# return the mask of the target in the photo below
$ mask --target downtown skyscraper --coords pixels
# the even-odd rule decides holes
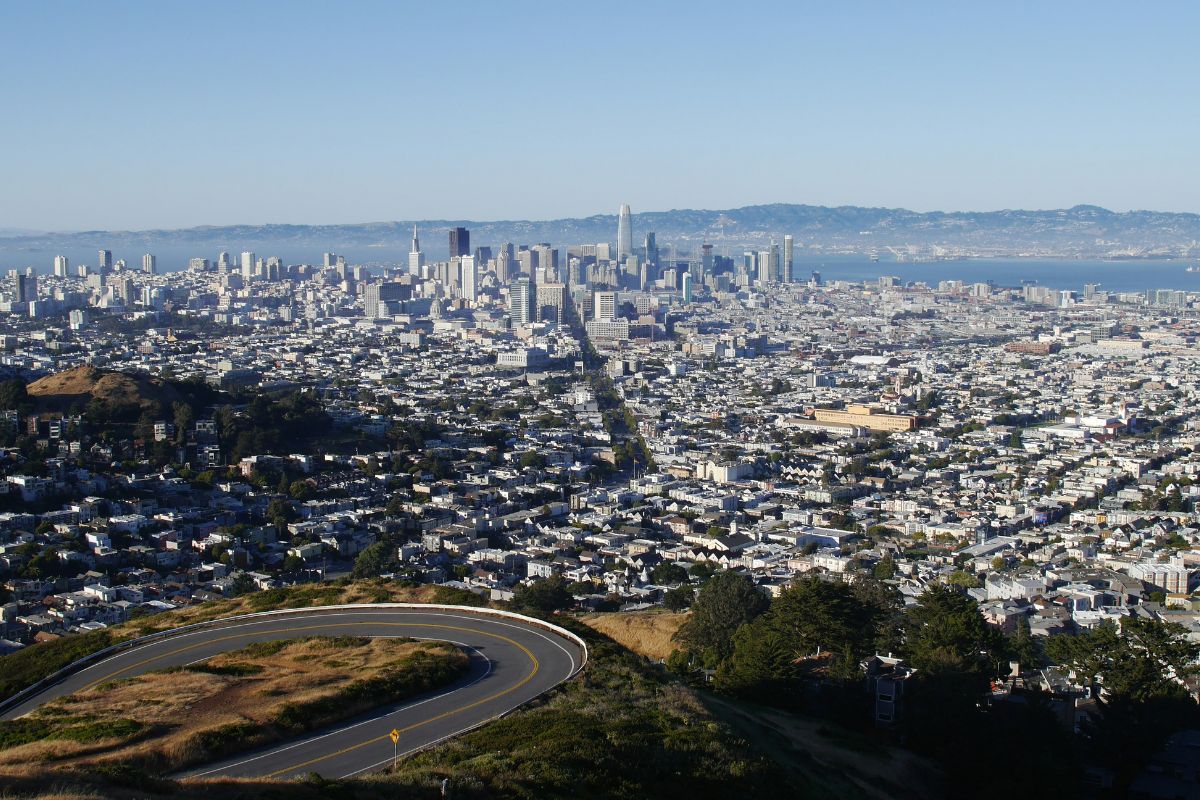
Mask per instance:
[[[621,204],[619,209],[618,220],[617,245],[617,259],[620,263],[633,254],[633,244],[630,206],[626,204]]]
[[[449,258],[459,257],[471,254],[469,230],[462,227],[456,227],[449,230]]]

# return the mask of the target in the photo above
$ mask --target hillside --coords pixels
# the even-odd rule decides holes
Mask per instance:
[[[169,407],[172,402],[183,400],[183,396],[175,387],[144,374],[106,371],[85,365],[38,379],[27,386],[27,394],[36,401],[41,410],[65,411],[75,405],[84,406],[94,399],[115,408],[138,406],[147,409],[158,406]]]
[[[588,640],[591,662],[581,675],[504,718],[401,761],[398,770],[347,780],[329,780],[316,775],[294,784],[268,780],[166,780],[159,776],[152,757],[116,762],[119,747],[159,747],[132,739],[95,743],[87,754],[64,753],[74,761],[15,767],[7,777],[6,797],[43,799],[68,797],[159,798],[163,800],[338,797],[354,800],[436,797],[445,777],[455,798],[680,797],[706,798],[831,797],[907,800],[938,795],[938,774],[932,765],[853,733],[802,718],[774,713],[758,741],[747,735],[747,709],[719,702],[675,679],[606,636],[570,618],[555,618]],[[113,632],[119,636],[247,610],[361,599],[380,600],[397,597],[446,601],[457,599],[431,587],[410,590],[376,579],[267,592],[129,623]],[[115,719],[144,712],[109,700]],[[162,720],[160,709],[146,712],[145,726]],[[93,725],[104,723],[108,714],[93,706]],[[218,659],[213,663],[246,662],[245,654]],[[863,758],[869,761],[861,778],[855,770]],[[49,755],[46,745],[30,743],[41,755]],[[216,680],[185,673],[191,681]],[[312,670],[301,661],[295,668]]]
[[[798,246],[821,252],[866,252],[888,247],[949,248],[981,255],[1087,257],[1194,256],[1200,253],[1200,214],[1154,211],[1118,212],[1083,204],[1068,209],[926,212],[895,208],[835,207],[778,203],[721,210],[681,209],[635,213],[632,220],[636,243],[648,231],[656,231],[659,243],[706,241],[729,247],[779,240],[784,233],[795,235]],[[557,246],[614,240],[617,223],[616,214],[600,214],[587,217],[550,220],[412,220],[336,225],[298,225],[280,224],[209,226],[171,230],[40,233],[0,237],[0,254],[42,251],[93,250],[98,247],[140,251],[182,248],[201,256],[244,247],[286,253],[347,248],[379,248],[379,257],[389,257],[389,248],[406,254],[416,223],[431,259],[445,258],[446,229],[456,226],[468,227],[474,244],[553,242]]]

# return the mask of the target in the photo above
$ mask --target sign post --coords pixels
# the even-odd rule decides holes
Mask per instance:
[[[398,764],[398,741],[400,737],[400,731],[394,728],[389,734],[394,746],[394,758],[393,769],[395,769]]]

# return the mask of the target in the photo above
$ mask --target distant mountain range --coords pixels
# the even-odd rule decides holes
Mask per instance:
[[[1063,210],[1008,210],[985,212],[917,212],[901,209],[773,204],[722,210],[679,210],[637,213],[633,215],[634,244],[640,244],[646,231],[655,231],[660,247],[676,243],[681,253],[708,241],[721,251],[759,246],[791,233],[799,248],[821,253],[895,253],[897,257],[919,259],[956,256],[1151,257],[1200,257],[1200,214],[1145,211],[1115,212],[1086,204]],[[104,247],[127,254],[165,250],[212,257],[218,249],[252,249],[261,255],[321,252],[377,248],[382,259],[407,251],[414,222],[420,230],[423,248],[434,259],[446,257],[446,230],[458,225],[470,229],[472,245],[550,242],[559,247],[616,240],[617,218],[615,214],[582,218],[533,221],[416,220],[340,225],[255,225],[209,226],[170,230],[0,234],[0,250],[8,254],[83,251]]]

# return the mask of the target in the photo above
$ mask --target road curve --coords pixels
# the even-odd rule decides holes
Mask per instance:
[[[449,641],[464,647],[471,657],[468,673],[446,688],[399,703],[382,705],[370,713],[305,736],[188,771],[176,777],[264,777],[285,779],[316,772],[328,778],[349,777],[387,767],[397,754],[403,756],[463,732],[511,710],[566,680],[582,667],[587,655],[580,641],[567,632],[526,617],[461,607],[438,606],[361,605],[301,609],[239,617],[158,635],[65,676],[6,710],[1,718],[14,719],[55,698],[113,680],[129,678],[153,670],[192,663],[260,641],[314,635],[388,636]],[[401,733],[395,748],[388,733],[394,729]]]

